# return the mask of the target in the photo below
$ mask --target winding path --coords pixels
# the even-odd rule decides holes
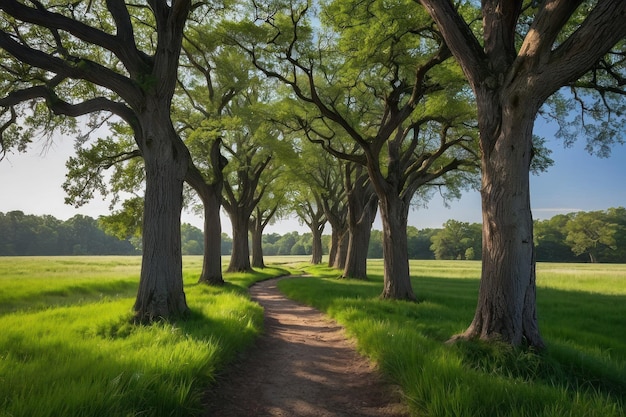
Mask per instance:
[[[265,308],[265,332],[254,347],[222,376],[205,398],[207,406],[205,415],[219,417],[265,416],[286,417],[367,417],[381,416],[392,417],[409,416],[406,408],[400,401],[401,394],[384,381],[367,359],[355,352],[354,343],[347,339],[343,328],[313,308],[295,302],[284,297],[277,289],[278,278],[257,283],[250,288],[251,297]]]

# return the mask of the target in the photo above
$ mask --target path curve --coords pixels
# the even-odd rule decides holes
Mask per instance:
[[[317,310],[295,302],[282,295],[277,288],[278,278],[257,283],[250,288],[252,299],[260,303],[265,309],[265,332],[258,340],[257,344],[223,374],[205,396],[206,416],[225,417],[260,416],[285,417],[406,417],[408,413],[405,406],[401,404],[399,391],[385,382],[368,360],[356,353],[353,342],[347,339],[343,328]]]

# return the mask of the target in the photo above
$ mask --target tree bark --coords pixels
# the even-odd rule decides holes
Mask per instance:
[[[265,268],[263,252],[262,243],[263,230],[264,230],[262,218],[261,219],[259,215],[250,220],[250,224],[251,222],[250,228],[252,244],[252,267],[257,268]]]
[[[221,192],[212,189],[212,193],[203,200],[204,210],[204,251],[202,272],[199,281],[211,285],[223,285],[224,283],[222,272],[221,237],[222,232],[220,215],[221,203]]]
[[[346,226],[338,232],[337,245],[334,258],[332,259],[332,263],[330,266],[334,268],[343,270],[345,267],[348,246],[349,236],[348,231]]]
[[[249,232],[249,216],[245,216],[245,213],[236,210],[235,212],[229,213],[232,225],[233,239],[233,245],[231,257],[227,272],[247,272],[252,270],[250,259],[250,255],[248,238]]]
[[[538,103],[530,101],[520,102],[520,91],[512,88],[499,94],[483,93],[478,112],[487,113],[489,117],[478,117],[481,121],[482,169],[483,252],[481,281],[477,307],[473,321],[464,333],[453,338],[479,338],[485,340],[498,340],[514,345],[526,344],[538,348],[544,348],[544,343],[539,332],[535,305],[536,283],[532,217],[530,205],[529,172],[532,155],[532,132]]]
[[[311,263],[314,265],[318,265],[322,263],[323,252],[322,243],[322,235],[324,227],[324,223],[320,223],[322,224],[315,227],[311,227],[312,237],[312,252]]]
[[[140,283],[134,308],[136,321],[145,322],[187,315],[188,309],[183,288],[180,219],[182,207],[182,197],[183,183],[190,161],[189,153],[180,139],[175,133],[169,117],[169,106],[164,106],[159,103],[148,110],[140,119],[143,135],[142,154],[145,162],[146,182],[143,228],[143,250]]]
[[[198,282],[213,285],[224,285],[222,273],[221,258],[221,221],[219,213],[221,208],[221,192],[223,184],[223,178],[220,173],[223,167],[217,166],[215,167],[217,179],[212,184],[208,184],[198,169],[192,163],[187,172],[185,180],[196,192],[202,201],[204,213],[204,231],[203,229],[204,243],[203,262],[202,271]],[[212,151],[219,155],[219,144],[215,144]]]
[[[373,188],[369,182],[367,172],[362,172],[358,167],[357,170],[357,178],[353,181],[347,181],[348,215],[348,229],[349,234],[346,259],[343,275],[344,278],[367,279],[367,257],[372,225],[376,215],[377,210],[378,200]]]
[[[383,228],[384,286],[381,298],[388,299],[406,300],[415,301],[416,297],[413,291],[410,279],[409,270],[407,228],[408,213],[409,207],[401,198],[393,193],[379,197],[379,205]]]
[[[347,251],[345,265],[342,277],[349,278],[367,280],[367,256],[373,219],[372,222],[365,222],[359,223],[350,229],[349,234]]]
[[[331,246],[329,252],[329,260],[328,265],[334,268],[343,269],[345,265],[345,261],[348,241],[347,210],[347,206],[335,196],[331,202],[328,198],[323,197],[322,200],[324,211],[327,220],[331,225]]]
[[[335,229],[331,227],[331,234],[329,252],[328,266],[333,267],[337,252],[339,244],[339,237],[338,233]]]

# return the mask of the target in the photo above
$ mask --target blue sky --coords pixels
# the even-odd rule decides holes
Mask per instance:
[[[626,207],[626,146],[618,145],[613,148],[611,157],[604,159],[589,155],[584,149],[583,141],[576,143],[574,147],[565,149],[561,143],[549,141],[555,165],[547,172],[531,178],[531,202],[534,219],[547,219],[557,214],[580,210],[589,211],[621,206]],[[27,214],[49,214],[64,220],[78,213],[96,217],[109,212],[108,203],[99,199],[79,209],[64,204],[64,193],[61,187],[65,173],[65,161],[73,152],[72,138],[60,138],[47,150],[43,142],[34,143],[29,153],[17,155],[9,154],[6,159],[0,162],[0,213],[19,209]],[[433,198],[426,208],[414,209],[409,216],[409,224],[418,228],[440,227],[448,218],[466,222],[481,222],[480,197],[478,191],[465,193],[460,201],[450,201],[450,207],[446,208],[440,198]],[[307,232],[306,226],[300,225],[296,219],[281,220],[266,229],[267,233],[277,232],[281,234],[292,231]],[[201,228],[203,219],[185,212],[182,220]],[[550,128],[544,126],[544,132],[537,128],[535,133],[549,138],[552,133]],[[223,231],[231,235],[231,230],[227,218],[223,216]],[[373,228],[381,229],[378,219]],[[328,225],[326,233],[331,232]]]

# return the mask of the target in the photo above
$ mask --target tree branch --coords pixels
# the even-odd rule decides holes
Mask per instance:
[[[467,78],[474,89],[489,76],[490,72],[486,62],[486,55],[480,43],[476,38],[468,25],[458,13],[450,0],[416,0],[424,6],[436,23],[439,31],[453,54],[460,64]]]
[[[556,91],[559,87],[577,79],[593,68],[612,47],[626,37],[626,2],[619,0],[600,0],[587,16],[578,29],[552,52],[549,61],[538,75],[541,81],[541,85],[548,86],[542,90]]]

